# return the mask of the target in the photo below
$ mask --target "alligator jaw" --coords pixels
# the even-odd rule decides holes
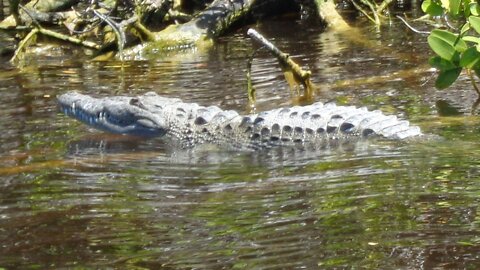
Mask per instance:
[[[58,97],[60,110],[65,114],[98,129],[113,133],[145,137],[156,137],[165,135],[167,129],[162,119],[139,106],[136,102],[132,102],[132,98],[128,97],[118,97],[106,99],[99,99],[73,92],[69,92]]]

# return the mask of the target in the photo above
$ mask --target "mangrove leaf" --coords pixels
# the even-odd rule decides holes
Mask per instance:
[[[480,17],[476,16],[470,16],[468,19],[470,24],[475,31],[480,34]]]
[[[460,66],[466,68],[471,69],[476,66],[476,65],[480,60],[480,54],[477,50],[476,47],[469,47],[462,55],[460,61]]]
[[[429,0],[425,0],[422,4],[421,7],[423,11],[431,16],[441,16],[443,13],[443,8],[439,4],[434,1]]]
[[[441,71],[435,83],[435,86],[439,89],[444,89],[448,87],[454,83],[460,74],[462,69],[461,67],[457,68],[443,71]]]

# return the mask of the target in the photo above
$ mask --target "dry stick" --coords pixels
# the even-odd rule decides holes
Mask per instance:
[[[376,13],[378,14],[382,13],[384,9],[388,7],[393,1],[394,0],[384,0],[378,8],[377,7]]]
[[[471,83],[473,87],[477,93],[478,94],[477,99],[472,106],[471,112],[472,116],[477,109],[480,103],[480,88],[479,90],[477,83],[476,85],[475,79],[473,75],[471,70],[470,69],[466,69],[466,71],[470,79]]]
[[[358,11],[359,11],[371,21],[372,23],[377,24],[375,19],[370,16],[358,3],[355,2],[357,1],[351,1],[351,2]]]
[[[310,80],[311,72],[303,70],[300,66],[291,59],[289,55],[281,51],[264,37],[259,33],[255,30],[250,28],[246,33],[256,41],[260,43],[274,55],[282,65],[287,66],[291,69],[295,77],[300,80],[305,88],[306,94],[307,99],[311,99],[314,93],[313,94],[314,85]]]
[[[247,62],[247,69],[246,73],[247,85],[248,98],[249,104],[249,109],[252,114],[255,110],[255,109],[256,95],[255,97],[256,90],[253,85],[251,77],[251,73],[252,63],[254,58],[256,54],[261,48],[254,50],[252,54],[249,58]]]
[[[16,48],[15,52],[13,56],[10,60],[11,63],[13,63],[20,58],[21,54],[25,47],[27,47],[28,44],[31,39],[35,37],[35,35],[40,31],[36,28],[34,29],[32,29],[20,42],[17,49]]]
[[[40,33],[60,40],[67,41],[74,44],[83,46],[92,49],[99,50],[101,46],[93,42],[81,40],[81,39],[76,38],[62,34],[43,28],[38,29]]]
[[[374,18],[374,23],[378,26],[376,27],[380,26],[381,22],[375,7],[370,1],[366,0],[359,0],[370,9]]]

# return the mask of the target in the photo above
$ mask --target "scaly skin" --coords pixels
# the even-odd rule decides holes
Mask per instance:
[[[127,97],[119,96],[115,97],[95,98],[75,92],[69,92],[58,97],[61,110],[66,114],[96,128],[110,132],[146,137],[164,137],[168,140],[173,141],[183,147],[190,147],[200,144],[208,143],[220,145],[235,149],[255,149],[280,145],[308,144],[322,146],[328,145],[330,141],[353,140],[375,135],[391,139],[404,139],[422,135],[420,128],[410,125],[406,120],[399,120],[394,116],[387,116],[378,111],[369,111],[364,108],[356,108],[352,106],[338,106],[331,104],[315,103],[311,105],[276,109],[255,114],[243,116],[234,111],[221,109],[215,106],[206,107],[193,103],[184,103],[179,99],[162,97],[154,93],[149,93],[135,97]]]

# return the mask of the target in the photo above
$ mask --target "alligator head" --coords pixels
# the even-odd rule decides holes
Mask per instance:
[[[153,93],[136,98],[128,97],[123,97],[95,98],[75,92],[69,92],[58,97],[60,109],[67,115],[77,119],[89,125],[102,130],[114,133],[131,135],[145,137],[150,137],[163,136],[168,130],[165,119],[161,119],[160,114],[154,112],[162,109],[158,106],[152,107],[152,103],[148,99],[155,99],[162,98]],[[157,101],[156,104],[163,104]]]

